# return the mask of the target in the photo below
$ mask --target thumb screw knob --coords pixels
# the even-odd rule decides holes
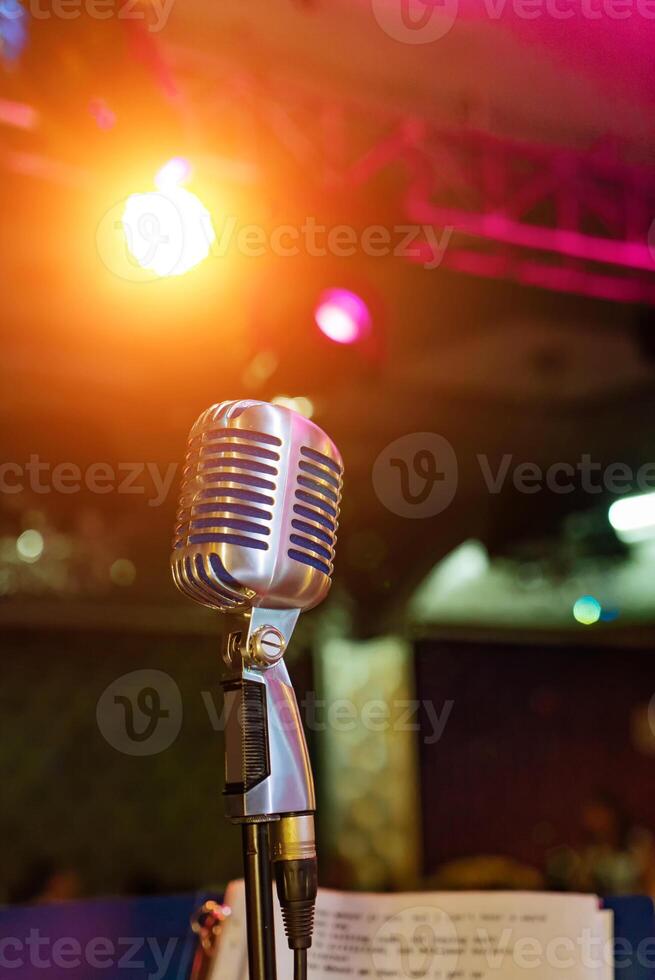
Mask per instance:
[[[286,639],[279,630],[271,626],[262,626],[252,635],[250,645],[250,653],[252,658],[258,666],[265,668],[270,667],[277,663],[283,657],[286,647]]]

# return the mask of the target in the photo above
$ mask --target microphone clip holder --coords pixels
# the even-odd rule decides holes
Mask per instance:
[[[225,698],[226,779],[225,794],[227,815],[233,821],[277,819],[283,814],[312,812],[316,807],[314,787],[309,757],[299,709],[283,657],[284,652],[298,616],[298,610],[275,610],[255,608],[249,614],[228,614],[226,638],[224,646],[222,686]]]

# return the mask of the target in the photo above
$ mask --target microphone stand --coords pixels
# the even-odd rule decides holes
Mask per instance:
[[[243,861],[245,884],[247,937],[249,972],[249,980],[276,980],[275,936],[274,929],[272,884],[270,854],[269,830],[267,821],[242,824]]]
[[[315,798],[309,758],[297,702],[282,658],[300,610],[273,610],[256,607],[244,613],[226,613],[227,627],[223,650],[224,673],[221,682],[225,699],[225,799],[228,819],[241,824],[245,886],[249,980],[277,980],[272,885],[273,864],[289,945],[304,950],[310,944],[316,886],[316,856],[313,822]]]

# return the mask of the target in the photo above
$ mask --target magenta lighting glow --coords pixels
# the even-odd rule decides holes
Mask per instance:
[[[371,316],[368,308],[363,299],[356,294],[348,290],[340,288],[331,288],[321,293],[314,312],[315,322],[323,334],[334,342],[342,344],[351,344],[360,341],[367,335],[371,328]]]

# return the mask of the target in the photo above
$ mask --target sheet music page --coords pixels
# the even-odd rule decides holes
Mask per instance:
[[[612,980],[611,952],[612,914],[599,910],[596,896],[531,893],[412,893],[377,895],[319,890],[314,941],[309,956],[309,980],[341,980],[347,978],[398,980],[493,980],[553,980]],[[231,884],[225,899],[234,911],[225,929],[212,980],[247,980],[243,881]],[[276,943],[279,980],[287,980],[293,975],[292,956],[286,945],[280,913],[276,907]]]
[[[610,910],[599,910],[597,926],[598,934],[602,947],[603,965],[600,969],[598,976],[601,980],[614,980],[615,970],[614,971],[613,948],[614,933],[613,924],[613,912]]]

